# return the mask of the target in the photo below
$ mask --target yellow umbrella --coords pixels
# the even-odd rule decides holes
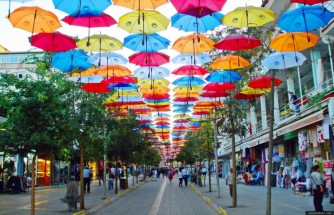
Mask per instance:
[[[200,95],[198,92],[195,92],[183,93],[178,92],[174,94],[174,97],[184,98],[189,97],[196,97]]]
[[[118,94],[121,94],[123,96],[140,96],[142,95],[138,92],[133,90],[124,90],[120,93],[118,93],[116,92],[111,96],[108,98],[119,98],[120,95]]]
[[[99,75],[106,77],[114,76],[121,77],[125,76],[129,76],[131,75],[131,71],[126,67],[121,65],[111,65],[113,66],[108,66],[102,67],[96,70],[96,74]]]
[[[167,87],[170,83],[169,81],[163,78],[159,79],[152,80],[146,79],[142,79],[138,80],[137,86],[138,85],[140,87]]]
[[[122,6],[133,10],[138,9],[154,9],[164,4],[168,3],[168,0],[113,0],[114,5]]]
[[[198,92],[202,91],[202,87],[200,86],[192,86],[190,90],[190,87],[186,86],[178,86],[174,88],[173,91],[177,93],[181,93],[194,92]]]
[[[57,16],[51,12],[38,7],[29,7],[23,6],[13,11],[10,15],[10,17],[7,17],[8,19],[14,27],[22,29],[32,33],[41,33],[39,32],[49,33],[53,32],[57,29],[61,27],[61,23],[59,21]]]
[[[227,56],[223,56],[218,58],[213,62],[210,65],[210,67],[216,70],[222,70],[220,69],[230,70],[242,68],[245,68],[251,65],[250,62],[243,58],[239,56],[235,55],[229,55]]]
[[[168,94],[170,90],[169,89],[168,87],[153,87],[151,90],[151,87],[142,87],[139,89],[139,93],[140,92],[144,94],[156,94],[154,95],[163,94]]]
[[[177,114],[172,118],[177,119],[187,119],[191,118],[191,116],[187,114]]]
[[[100,51],[108,52],[122,49],[123,45],[122,42],[117,39],[104,34],[96,34],[90,37],[86,37],[82,39],[77,42],[77,47],[86,51],[95,52],[102,52]]]
[[[292,33],[287,33],[281,34],[272,39],[270,44],[270,48],[274,49],[280,52],[299,52],[306,49],[313,47],[317,44],[319,38],[318,36],[311,33],[299,32],[290,32]]]
[[[264,89],[257,89],[246,86],[247,87],[243,87],[240,92],[241,93],[246,95],[250,95],[263,94],[271,91],[271,89],[270,88]]]
[[[275,16],[274,12],[268,9],[260,7],[248,6],[244,7],[239,7],[232,11],[226,14],[222,19],[223,24],[227,26],[230,26],[238,28],[253,27],[261,26],[267,23],[275,20]]]
[[[0,52],[9,52],[9,50],[4,47],[5,46],[0,45]]]
[[[172,49],[173,49],[180,52],[180,53],[197,54],[208,51],[212,50],[214,47],[215,42],[212,40],[203,35],[199,34],[192,34],[187,36],[181,37],[175,41],[172,47]]]
[[[118,26],[119,27],[130,33],[152,34],[163,30],[166,30],[169,24],[170,20],[157,11],[153,10],[137,10],[132,12],[131,12],[124,15],[120,17],[119,21]]]

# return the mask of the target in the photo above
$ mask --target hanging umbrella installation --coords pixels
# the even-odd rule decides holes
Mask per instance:
[[[138,9],[154,9],[164,4],[168,3],[168,0],[126,0],[128,1],[120,0],[113,0],[113,3],[116,5],[128,8],[133,10]]]
[[[41,49],[47,52],[65,52],[76,48],[76,43],[74,39],[73,38],[58,32],[55,32],[51,33],[41,33],[34,35],[30,37],[30,41],[31,45]]]
[[[207,70],[202,67],[194,65],[187,65],[185,66],[179,67],[179,68],[174,70],[172,73],[172,74],[177,75],[185,75],[189,76],[198,75],[205,75],[209,73]]]
[[[128,61],[128,59],[121,55],[114,52],[104,52],[100,53],[96,53],[89,57],[88,62],[89,62],[95,65],[102,66],[126,64]]]
[[[211,73],[210,74],[205,80],[209,82],[218,82],[220,83],[229,82],[233,83],[242,80],[242,76],[235,72],[231,71],[226,71],[222,70],[224,71],[218,71]]]
[[[215,13],[213,12],[221,11],[227,0],[200,0],[196,1],[182,0],[172,0],[169,2],[171,2],[177,11],[179,13],[186,14],[194,16],[201,17],[211,14]]]
[[[159,66],[169,62],[170,57],[167,55],[163,53],[157,52],[149,53],[151,52],[139,52],[134,54],[133,53],[130,57],[129,55],[129,62],[139,66],[146,66],[144,67],[153,66]]]
[[[270,76],[261,76],[254,78],[249,82],[248,86],[255,89],[264,89],[269,88],[271,87],[272,77]],[[275,77],[274,78],[274,85],[275,87],[279,86],[282,82],[281,80]]]
[[[250,35],[248,36],[241,34],[231,34],[227,36],[222,40],[214,45],[217,49],[230,51],[234,51],[247,50],[255,48],[262,45],[261,41],[257,38],[253,36]]]
[[[58,9],[72,16],[80,17],[81,16],[96,16],[100,15],[103,11],[111,5],[111,0],[88,1],[84,0],[53,0],[53,3],[56,9]]]
[[[160,66],[155,66],[157,67],[140,67],[134,70],[133,72],[133,76],[143,79],[158,79],[162,78],[167,77],[169,76],[170,72],[169,70],[165,68]]]
[[[104,34],[95,34],[90,37],[86,37],[78,41],[77,44],[78,48],[91,52],[109,52],[122,49],[123,45],[122,42],[115,38]]]
[[[75,68],[83,69],[87,69],[91,67],[93,65],[87,62],[88,57],[84,52],[77,50],[69,50],[71,51],[55,53],[52,57],[52,66],[64,72],[69,72],[71,71]]]
[[[171,61],[175,64],[196,65],[197,64],[199,64],[200,65],[211,62],[212,60],[210,56],[204,53],[200,53],[198,54],[180,54],[174,57]]]
[[[155,52],[164,49],[168,48],[170,41],[164,37],[163,37],[156,33],[152,33],[154,34],[133,34],[128,36],[124,38],[124,47],[126,47],[134,51],[147,52]]]
[[[181,37],[175,41],[172,47],[172,49],[173,49],[180,52],[180,53],[193,54],[198,54],[204,52],[211,51],[214,47],[215,42],[203,35],[199,34],[192,34],[187,36]]]
[[[250,62],[243,58],[239,56],[233,55],[229,55],[227,56],[223,56],[218,58],[213,62],[210,65],[210,67],[216,70],[232,70],[236,69],[249,67],[251,65]]]

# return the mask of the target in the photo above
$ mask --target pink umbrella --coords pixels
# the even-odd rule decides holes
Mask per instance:
[[[211,14],[214,12],[221,11],[227,0],[170,0],[170,1],[178,12],[179,13],[181,13],[190,15],[198,17],[202,17],[206,15]]]
[[[89,43],[90,33],[90,28],[107,27],[109,27],[115,24],[117,24],[117,22],[114,18],[107,14],[103,13],[98,16],[77,16],[79,17],[71,16],[67,16],[62,19],[62,21],[66,22],[67,24],[76,26],[87,27],[88,29],[88,42],[86,43]]]
[[[205,86],[204,86],[203,90],[213,91],[217,91],[234,90],[236,88],[234,84],[227,82],[220,83],[216,82],[211,82],[213,83],[210,83]]]
[[[143,67],[154,66],[159,66],[161,65],[169,62],[169,56],[165,54],[158,52],[138,52],[140,53],[136,53],[130,56],[129,57],[129,62]]]
[[[230,95],[230,94],[224,91],[206,91],[204,92],[199,96],[212,98],[221,97],[225,97]]]
[[[31,45],[41,49],[47,52],[65,52],[69,50],[77,48],[76,47],[76,42],[73,38],[63,34],[59,32],[54,32],[52,33],[39,33],[30,37],[30,39]]]
[[[177,75],[186,75],[190,76],[195,75],[203,75],[208,74],[208,71],[202,67],[194,65],[188,65],[180,67],[172,72],[172,74]]]
[[[126,76],[111,76],[104,78],[102,82],[105,82],[110,84],[123,83],[135,83],[137,82],[134,78]]]

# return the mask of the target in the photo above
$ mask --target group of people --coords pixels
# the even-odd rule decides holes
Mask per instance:
[[[190,168],[186,167],[180,167],[178,170],[178,176],[179,182],[178,186],[181,187],[183,186],[183,180],[186,187],[187,185],[188,187],[188,181],[190,174]]]

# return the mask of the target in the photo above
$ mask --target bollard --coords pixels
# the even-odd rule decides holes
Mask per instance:
[[[208,205],[211,205],[212,203],[211,199],[209,197],[205,197],[205,200]]]
[[[222,209],[224,208],[218,207],[217,210],[217,214],[220,215],[227,215],[227,214],[226,210]]]

